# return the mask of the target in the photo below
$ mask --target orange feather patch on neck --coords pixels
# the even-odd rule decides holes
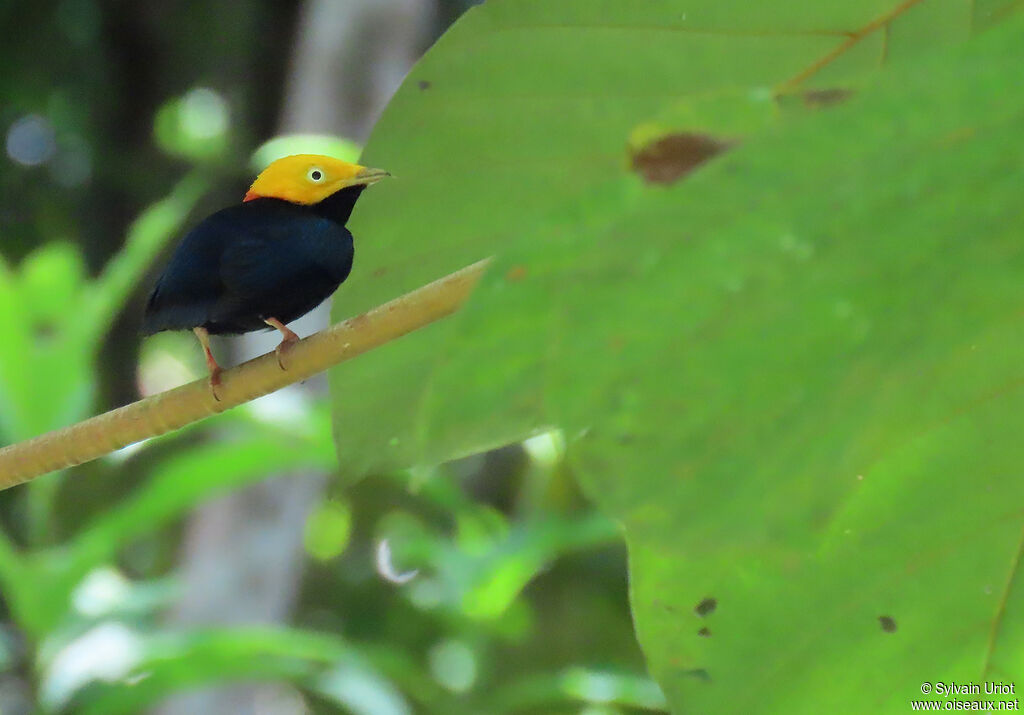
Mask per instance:
[[[263,198],[261,195],[251,190],[248,190],[243,199],[243,202],[247,202],[259,198]]]

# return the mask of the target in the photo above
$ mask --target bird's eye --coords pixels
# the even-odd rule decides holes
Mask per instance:
[[[307,175],[308,179],[314,183],[318,183],[323,180],[324,176],[322,171],[318,168],[315,167],[310,169]]]

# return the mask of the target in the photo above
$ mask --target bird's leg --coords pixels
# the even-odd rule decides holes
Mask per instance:
[[[216,389],[221,383],[221,375],[222,369],[216,361],[211,351],[209,341],[209,332],[204,327],[195,327],[193,331],[204,349],[209,373],[209,383],[215,400],[220,401]]]
[[[264,322],[280,331],[283,337],[282,341],[275,349],[279,366],[282,370],[286,370],[283,361],[283,355],[293,344],[299,341],[299,336],[277,319],[272,317],[264,319]]]

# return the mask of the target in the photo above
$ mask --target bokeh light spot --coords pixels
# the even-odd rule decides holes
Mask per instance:
[[[227,131],[229,124],[229,108],[227,103],[221,95],[212,89],[200,87],[189,91],[183,99],[179,116],[180,126],[183,133],[193,139],[200,140],[214,138],[222,135]]]
[[[428,655],[430,670],[435,680],[444,687],[454,692],[465,692],[471,688],[477,678],[477,667],[476,656],[470,647],[461,641],[453,640],[444,640],[432,647]]]
[[[56,148],[55,132],[49,121],[40,115],[30,114],[20,118],[13,123],[8,130],[6,137],[6,150],[9,157],[15,162],[25,166],[37,166],[45,163],[54,155]]]

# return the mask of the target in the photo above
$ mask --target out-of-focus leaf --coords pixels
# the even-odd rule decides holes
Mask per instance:
[[[106,621],[98,624],[64,643],[56,643],[58,637],[51,634],[48,641],[42,645],[40,659],[44,665],[39,691],[40,704],[50,711],[61,710],[77,691],[95,681],[115,682],[126,678],[145,657],[144,636],[126,625],[116,621]]]
[[[356,162],[362,149],[359,145],[345,138],[329,135],[307,134],[293,134],[276,137],[262,144],[253,154],[250,164],[252,169],[258,173],[279,158],[296,154],[318,154],[330,156],[349,162]]]
[[[565,702],[577,702],[595,705],[612,705],[660,712],[668,707],[665,698],[657,684],[648,678],[628,673],[594,670],[577,667],[555,674],[547,674],[524,678],[498,691],[494,698],[495,708],[501,712],[517,712],[525,710],[538,710],[545,707],[550,708]]]
[[[101,566],[88,574],[76,587],[72,595],[72,605],[76,614],[83,619],[93,619],[150,615],[160,607],[170,605],[178,590],[175,583],[169,578],[163,580],[138,582],[129,580],[118,570],[111,566]]]
[[[38,583],[34,578],[35,574],[29,569],[10,537],[0,532],[0,585],[3,589],[7,606],[15,619],[19,622],[30,617],[30,610],[29,605],[36,592]]]
[[[610,543],[621,537],[616,525],[604,516],[594,514],[580,519],[551,518],[529,522],[517,527],[502,541],[494,545],[486,553],[474,555],[476,566],[461,600],[463,609],[470,617],[478,619],[498,618],[510,608],[522,589],[557,557],[578,550]],[[455,567],[468,555],[449,554],[448,567]]]
[[[29,374],[32,364],[30,351],[31,335],[29,316],[23,308],[20,292],[20,284],[17,273],[0,256],[0,325],[3,331],[4,349],[0,351],[0,440],[5,442],[14,441],[22,432],[24,419],[21,413],[25,397],[24,386],[29,383]]]
[[[95,385],[92,369],[97,349],[124,301],[165,243],[179,230],[192,207],[206,189],[209,181],[195,173],[182,180],[168,197],[150,207],[131,227],[124,248],[110,261],[97,281],[83,284],[81,259],[67,247],[48,247],[27,258],[19,279],[5,266],[0,269],[0,320],[5,348],[0,353],[0,425],[4,430],[3,438],[14,442],[81,420],[90,411]],[[55,477],[45,477],[31,485],[32,491],[46,490]]]
[[[158,110],[155,121],[154,132],[157,143],[165,152],[198,162],[214,160],[223,156],[229,147],[230,109],[225,98],[211,88],[199,87],[191,90],[181,97],[168,101]]]
[[[73,711],[85,715],[113,715],[137,713],[173,693],[207,683],[263,679],[273,679],[303,683],[323,673],[327,667],[351,659],[353,654],[344,642],[334,636],[304,631],[255,627],[227,630],[212,630],[184,633],[170,633],[143,637],[139,644],[139,656],[119,682],[95,683],[81,693],[85,696]]]
[[[105,561],[129,541],[162,525],[192,508],[217,492],[242,485],[286,469],[309,468],[330,469],[334,458],[326,445],[309,442],[271,441],[257,434],[253,439],[237,442],[218,442],[191,448],[186,452],[179,453],[159,467],[145,484],[75,536],[72,552],[76,572],[93,567]]]
[[[280,435],[277,440],[267,439],[255,426],[251,438],[240,442],[221,442],[195,447],[177,454],[160,465],[146,483],[87,526],[68,544],[59,548],[33,554],[23,579],[33,586],[9,593],[8,598],[22,625],[31,632],[41,635],[54,628],[67,612],[72,592],[89,571],[111,561],[119,551],[139,537],[162,527],[216,493],[256,481],[276,472],[299,467],[329,469],[334,465],[334,456],[326,440],[298,440]],[[11,567],[15,577],[21,572],[13,561]]]
[[[352,525],[352,516],[351,509],[347,502],[332,500],[321,504],[307,519],[304,541],[307,552],[316,559],[324,561],[334,558],[341,554],[347,545]]]
[[[356,269],[334,299],[334,319],[350,316],[489,255],[499,254],[552,212],[623,174],[631,135],[681,102],[705,101],[704,123],[689,128],[736,141],[736,131],[762,126],[770,116],[775,91],[805,96],[810,103],[841,96],[848,82],[885,64],[889,56],[908,57],[926,46],[949,45],[970,35],[972,11],[966,2],[842,1],[753,4],[744,0],[507,0],[470,9],[417,64],[376,125],[361,161],[390,170],[395,177],[365,192],[350,224],[356,239]],[[447,358],[437,356],[452,326],[439,323],[331,371],[337,445],[346,473],[354,479],[367,471],[440,461],[520,439],[544,427],[541,365],[525,356],[516,371],[533,371],[533,380],[512,381],[492,370],[482,384],[466,385],[437,412],[430,401],[451,387],[433,384],[433,376]],[[495,351],[505,330],[529,326],[536,334],[555,329],[546,316],[520,312],[495,331]],[[1012,0],[987,2],[985,13],[1012,5]],[[741,100],[715,108],[719,92]],[[641,238],[627,232],[621,239],[625,251]],[[663,127],[679,126],[665,118]],[[721,127],[712,118],[727,118]]]
[[[479,510],[458,515],[459,533],[456,541],[429,531],[407,514],[393,513],[379,526],[379,538],[386,538],[399,556],[399,569],[418,567],[426,574],[438,573],[440,577],[434,584],[448,588],[441,596],[452,607],[475,621],[496,621],[506,617],[523,588],[553,561],[564,554],[613,542],[621,536],[617,526],[606,517],[596,514],[575,518],[567,518],[553,515],[529,520],[511,527],[502,523],[498,529],[494,528],[493,519],[479,518],[494,512]],[[409,596],[415,601],[417,596],[413,588]]]
[[[53,331],[60,320],[69,313],[77,310],[85,272],[84,262],[78,248],[72,244],[63,242],[53,242],[44,245],[28,256],[20,266],[21,279],[20,290],[23,308],[27,311],[32,321],[40,326],[39,330]]]
[[[399,690],[366,663],[351,658],[350,661],[337,666],[314,680],[311,689],[327,697],[332,701],[345,707],[345,711],[357,715],[410,715],[413,711]]]

